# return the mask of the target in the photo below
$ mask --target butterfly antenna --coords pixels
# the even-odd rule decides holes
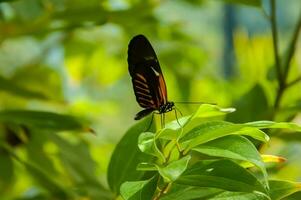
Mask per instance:
[[[175,113],[176,120],[178,124],[181,128],[183,128],[178,119],[177,112],[177,108],[174,109]],[[182,114],[181,113],[181,115],[182,115]]]
[[[182,118],[183,116],[183,115],[181,111],[180,112],[180,108],[179,110],[175,105],[175,110],[176,108],[177,112],[178,110],[181,116]]]
[[[198,104],[199,105],[204,104],[217,105],[217,103],[202,102],[201,102],[175,102],[173,103],[180,104]]]

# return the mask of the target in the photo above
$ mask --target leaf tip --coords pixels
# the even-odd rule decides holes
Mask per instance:
[[[86,127],[88,128],[84,128],[84,132],[85,131],[92,134],[96,136],[96,131],[90,127]]]
[[[262,155],[262,158],[264,162],[270,162],[279,163],[283,163],[287,161],[287,159],[283,157],[272,155]]]

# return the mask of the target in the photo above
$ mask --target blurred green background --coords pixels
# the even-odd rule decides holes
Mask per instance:
[[[136,34],[145,34],[157,52],[167,85],[169,99],[173,101],[193,101],[214,102],[223,107],[235,107],[238,111],[226,118],[230,121],[241,122],[260,120],[293,121],[301,123],[301,84],[297,83],[287,89],[283,95],[279,107],[274,107],[277,88],[277,81],[274,64],[272,37],[269,22],[264,13],[269,13],[269,2],[264,0],[262,7],[237,4],[227,4],[219,0],[71,0],[25,0],[7,1],[0,0],[0,141],[5,148],[0,148],[0,200],[23,199],[66,199],[70,196],[74,199],[86,200],[93,199],[113,199],[106,184],[106,173],[109,160],[115,145],[129,127],[135,123],[133,119],[136,113],[141,110],[136,102],[127,68],[127,43]],[[269,173],[271,177],[301,182],[301,138],[299,134],[285,131],[269,132],[273,136],[268,146],[261,147],[262,153],[282,156],[288,159],[286,163],[270,167]],[[277,0],[280,55],[284,55],[301,11],[301,0]],[[80,129],[57,126],[56,122],[65,123],[64,119],[55,118],[55,123],[37,126],[29,126],[23,121],[28,115],[7,117],[3,110],[30,110],[72,115],[89,125]],[[299,41],[291,64],[288,81],[297,79],[301,74],[301,41]],[[198,106],[177,105],[184,115],[190,114]],[[38,115],[35,122],[43,121],[43,115]],[[97,135],[89,134],[88,127],[92,128]],[[173,113],[167,117],[174,119]]]

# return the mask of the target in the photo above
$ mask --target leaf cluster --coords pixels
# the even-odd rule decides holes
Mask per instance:
[[[153,199],[175,200],[204,199],[216,200],[229,197],[240,199],[260,199],[279,200],[301,190],[300,183],[269,179],[265,163],[272,162],[279,163],[285,161],[281,157],[260,154],[250,139],[254,139],[264,143],[269,142],[269,137],[262,129],[273,129],[277,128],[292,129],[296,131],[301,131],[301,127],[293,123],[278,123],[270,121],[257,121],[246,123],[232,123],[222,120],[225,115],[234,111],[233,108],[222,109],[214,105],[202,104],[194,114],[180,118],[167,124],[164,128],[153,131],[144,132],[143,128],[147,127],[149,119],[137,124],[128,131],[118,144],[112,156],[108,172],[108,182],[111,189],[114,193],[122,196],[124,200]]]

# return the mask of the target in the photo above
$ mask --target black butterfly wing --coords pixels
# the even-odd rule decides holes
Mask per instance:
[[[128,58],[129,72],[131,76],[134,90],[137,101],[141,107],[145,108],[145,113],[149,114],[151,111],[159,109],[159,107],[167,102],[167,97],[166,86],[158,60],[156,55],[150,43],[145,36],[141,35],[137,35],[130,41],[128,49]],[[145,116],[144,114],[141,118]]]

